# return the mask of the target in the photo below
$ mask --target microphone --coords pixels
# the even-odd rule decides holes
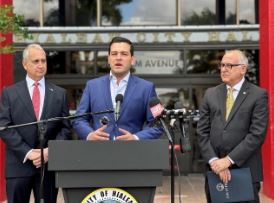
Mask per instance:
[[[159,119],[161,123],[161,125],[162,125],[167,136],[170,143],[173,144],[173,140],[171,135],[164,121],[164,120],[161,115],[162,115],[163,111],[165,110],[159,99],[155,97],[154,97],[150,100],[149,104],[150,108],[150,110],[152,114],[155,119]]]
[[[158,98],[154,98],[150,101],[150,105],[151,109],[150,109],[152,113],[154,118],[161,116],[166,117],[174,118],[176,117],[183,116],[187,115],[188,112],[187,111],[185,108],[181,108],[169,110],[165,109],[162,105],[159,99]]]
[[[121,105],[123,101],[123,95],[121,94],[117,94],[115,98],[116,104],[115,110],[114,112],[115,116],[115,120],[116,122],[119,118],[120,114]]]
[[[165,109],[163,112],[163,117],[167,117],[173,119],[175,118],[186,117],[188,114],[187,110],[184,108],[180,109],[173,109],[169,110]]]
[[[185,123],[183,118],[181,117],[179,117],[179,125],[182,137],[181,135],[180,139],[181,151],[183,153],[192,151],[191,150],[191,145],[189,136],[186,132],[184,123]],[[176,108],[181,109],[183,108],[183,104],[180,102],[176,102],[174,106]]]
[[[109,120],[107,116],[103,116],[100,120],[101,125],[108,125],[109,121]]]

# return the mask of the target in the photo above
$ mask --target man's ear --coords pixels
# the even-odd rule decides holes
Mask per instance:
[[[27,70],[26,66],[27,68],[27,61],[23,59],[22,62],[22,66],[23,66],[25,70]]]
[[[132,55],[131,65],[134,66],[136,62],[136,58],[133,56]]]

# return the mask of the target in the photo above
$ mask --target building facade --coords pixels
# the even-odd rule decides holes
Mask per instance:
[[[47,78],[54,83],[68,89],[70,105],[72,112],[76,109],[84,87],[87,80],[109,73],[109,68],[107,62],[107,47],[110,40],[113,36],[122,36],[130,39],[135,45],[136,64],[132,69],[133,73],[154,83],[159,97],[167,109],[173,109],[175,103],[179,101],[188,109],[194,110],[199,108],[204,91],[209,87],[214,86],[220,83],[218,65],[225,50],[236,48],[245,51],[249,57],[250,66],[247,76],[249,80],[256,84],[260,84],[259,53],[259,21],[258,0],[204,0],[200,1],[186,0],[175,0],[171,1],[161,0],[122,0],[118,1],[104,0],[40,0],[38,5],[36,0],[13,0],[13,5],[16,13],[25,16],[25,24],[34,38],[29,40],[14,36],[15,47],[16,51],[13,56],[13,71],[14,82],[21,80],[26,76],[21,64],[23,48],[29,43],[35,42],[40,44],[46,49],[48,57],[48,73]],[[180,132],[175,133],[179,159],[182,172],[203,172],[201,157],[197,145],[195,131],[195,122],[185,122],[191,141],[192,151],[186,154],[180,153]]]
[[[16,52],[14,56],[14,80],[18,81],[25,77],[25,73],[21,66],[22,50],[27,44],[33,42],[41,44],[48,52],[48,73],[47,78],[56,84],[62,86],[69,91],[70,107],[72,111],[76,109],[84,87],[87,80],[109,73],[107,61],[107,47],[110,40],[113,36],[122,36],[130,39],[135,45],[135,54],[137,61],[131,72],[155,83],[159,97],[167,109],[173,109],[176,102],[180,100],[187,109],[198,109],[205,90],[209,87],[220,83],[218,64],[223,54],[226,49],[239,48],[247,52],[251,63],[248,76],[254,83],[259,83],[258,73],[259,39],[257,1],[253,0],[222,1],[206,0],[198,2],[187,0],[176,0],[172,1],[158,0],[145,1],[141,0],[126,0],[116,1],[98,0],[40,1],[40,4],[35,4],[36,0],[25,1],[19,0],[13,0],[15,12],[24,15],[26,24],[34,38],[29,41],[19,37],[14,37]],[[195,123],[194,128],[189,132],[194,150],[189,154],[179,155],[184,163],[183,172],[201,172],[201,157],[196,144]],[[175,137],[180,141],[180,133],[178,132]]]

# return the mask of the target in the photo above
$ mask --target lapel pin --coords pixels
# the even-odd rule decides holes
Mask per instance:
[[[244,96],[246,93],[247,92],[243,92]]]
[[[51,88],[48,89],[53,92],[53,89]]]

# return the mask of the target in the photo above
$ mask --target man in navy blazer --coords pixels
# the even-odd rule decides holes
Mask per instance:
[[[135,62],[134,51],[133,44],[128,39],[120,37],[114,37],[109,45],[108,56],[108,62],[111,69],[109,75],[101,77],[88,81],[85,88],[76,114],[81,114],[89,112],[98,112],[110,109],[120,109],[117,105],[121,105],[118,119],[115,119],[114,113],[101,114],[78,118],[73,121],[73,127],[81,139],[92,140],[129,140],[152,139],[158,138],[162,133],[162,128],[151,127],[154,119],[149,108],[149,102],[151,98],[156,96],[155,88],[152,83],[135,76],[130,73],[130,69]],[[124,101],[116,102],[116,98],[120,93]],[[106,126],[103,120],[107,120],[108,124]]]
[[[197,130],[199,137],[199,144],[203,158],[207,164],[207,169],[212,171],[217,174],[224,183],[228,182],[232,179],[230,171],[231,168],[250,168],[252,178],[255,201],[246,201],[249,203],[259,203],[260,182],[263,178],[261,147],[264,141],[268,124],[268,98],[266,90],[248,82],[245,78],[248,66],[248,60],[244,53],[238,50],[231,50],[226,52],[222,59],[220,66],[220,72],[223,83],[206,91],[200,110],[200,119],[198,123]],[[226,99],[230,88],[231,88],[234,102],[231,111],[226,111],[228,104]],[[211,202],[207,182],[206,185],[206,193],[208,202]]]
[[[47,64],[45,52],[41,46],[37,44],[30,44],[25,49],[23,53],[23,66],[27,73],[26,79],[3,89],[0,106],[0,126],[10,126],[29,123],[56,117],[69,116],[69,109],[66,92],[63,88],[57,86],[46,81],[44,77],[47,70]],[[0,132],[0,138],[2,138],[6,145],[5,169],[7,197],[8,203],[29,203],[31,191],[32,189],[36,203],[41,202],[40,191],[41,153],[40,146],[43,150],[44,160],[47,164],[48,158],[48,141],[58,139],[68,139],[70,135],[70,127],[69,122],[64,121],[52,122],[48,122],[45,131],[42,145],[40,145],[38,128],[37,124],[22,127],[5,129]],[[54,172],[49,172],[46,165],[44,175],[44,195],[43,200],[47,203],[56,203],[58,189],[55,186]],[[39,110],[35,112],[32,101],[32,97],[36,82],[38,82],[39,96],[40,100],[39,105]]]

